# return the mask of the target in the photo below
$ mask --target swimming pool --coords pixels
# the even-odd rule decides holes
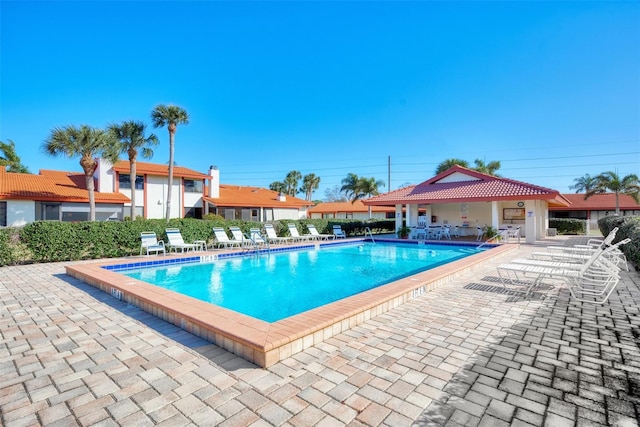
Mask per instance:
[[[66,274],[133,306],[137,307],[204,339],[261,367],[266,368],[333,337],[424,294],[461,277],[466,273],[481,267],[489,260],[501,257],[517,250],[519,245],[505,244],[388,283],[374,288],[275,322],[268,322],[190,297],[123,275],[118,271],[145,266],[178,266],[192,263],[211,262],[213,258],[239,257],[233,250],[176,254],[166,256],[138,257],[75,263],[65,266]],[[346,243],[319,243],[322,248]],[[271,252],[292,250],[290,246],[271,250]],[[402,241],[409,246],[417,243]]]
[[[478,249],[471,247],[432,245],[416,245],[385,243],[361,243],[357,244],[321,247],[315,246],[309,250],[299,250],[220,260],[214,262],[166,266],[125,271],[122,274],[213,304],[269,322],[274,322],[417,273],[477,253]]]

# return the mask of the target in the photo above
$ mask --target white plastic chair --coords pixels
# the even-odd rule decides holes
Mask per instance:
[[[165,229],[168,241],[169,253],[173,249],[176,253],[179,248],[181,252],[192,250],[193,251],[200,248],[200,244],[190,243],[185,243],[181,234],[180,230],[176,228]]]
[[[333,225],[333,233],[336,238],[345,238],[347,237],[345,232],[342,229],[340,225]]]
[[[213,227],[213,230],[215,238],[215,242],[219,247],[223,246],[224,248],[237,246],[238,247],[242,247],[242,241],[237,241],[239,240],[233,239],[234,240],[229,239],[224,228],[220,227]]]
[[[145,250],[148,257],[150,253],[155,252],[157,256],[161,252],[166,256],[166,250],[164,242],[163,240],[158,241],[157,237],[155,232],[141,232],[141,245],[140,254],[141,256]]]

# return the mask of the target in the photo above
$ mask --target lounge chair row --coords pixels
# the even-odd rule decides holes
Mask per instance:
[[[631,241],[627,238],[615,244],[611,244],[618,229],[616,227],[605,239],[597,243],[593,242],[584,246],[579,245],[568,247],[548,247],[546,251],[534,252],[531,258],[519,258],[498,266],[498,273],[504,286],[509,285],[525,286],[528,294],[546,282],[551,285],[559,283],[568,287],[572,297],[579,301],[602,304],[607,300],[619,282],[621,265],[628,269],[626,259],[619,247]]]
[[[223,227],[213,227],[214,239],[212,246],[220,248],[245,247],[260,247],[272,244],[286,244],[290,243],[333,239],[347,237],[339,225],[333,226],[333,234],[320,234],[313,224],[307,224],[309,234],[300,235],[295,225],[291,222],[288,226],[290,236],[278,236],[272,224],[264,224],[266,235],[263,235],[259,228],[251,228],[248,234],[244,235],[239,227],[233,226],[228,228],[233,237],[230,239]],[[155,232],[142,232],[140,255],[144,254],[149,255],[169,252],[207,250],[207,243],[203,240],[190,243],[185,242],[179,229],[171,228],[166,230],[168,243],[158,239]]]

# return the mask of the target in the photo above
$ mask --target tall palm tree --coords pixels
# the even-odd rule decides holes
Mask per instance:
[[[496,176],[500,176],[496,172],[501,166],[500,161],[492,161],[488,163],[481,159],[475,159],[474,162],[476,166],[472,169],[485,174]]]
[[[47,154],[53,156],[57,156],[62,155],[69,158],[80,156],[80,164],[84,172],[86,185],[89,197],[90,220],[95,222],[95,206],[94,183],[93,175],[98,165],[98,163],[95,157],[100,156],[114,163],[118,160],[117,142],[111,132],[85,125],[79,127],[71,126],[54,128],[42,147],[43,151]]]
[[[170,218],[171,208],[171,199],[173,183],[174,153],[174,140],[178,124],[189,124],[189,118],[186,110],[180,107],[172,105],[165,105],[159,104],[152,110],[151,115],[153,126],[156,128],[167,126],[169,134],[169,156],[167,202],[166,209],[166,221],[168,222]]]
[[[455,158],[451,158],[445,160],[438,165],[435,174],[437,175],[454,166],[457,165],[467,168],[469,167],[469,165],[467,161],[460,159]]]
[[[303,177],[303,183],[300,191],[305,193],[305,198],[308,202],[312,200],[313,191],[319,189],[320,178],[311,172]]]
[[[136,214],[136,190],[135,186],[137,169],[137,157],[139,153],[145,158],[149,159],[154,155],[152,146],[157,146],[159,142],[157,137],[153,134],[145,137],[146,125],[139,121],[125,121],[119,124],[113,124],[108,127],[120,144],[120,153],[127,153],[130,165],[131,197],[131,210],[130,214],[131,220],[135,220]]]
[[[622,178],[615,171],[608,171],[600,174],[595,178],[596,182],[595,186],[585,194],[585,200],[593,195],[611,192],[615,193],[616,207],[616,215],[619,215],[620,211],[619,206],[619,194],[625,194],[631,196],[638,203],[640,203],[640,182],[638,176],[634,174],[629,174]]]
[[[284,183],[286,186],[286,194],[293,196],[297,195],[298,189],[298,183],[302,176],[299,171],[293,170],[288,173],[285,178]]]
[[[6,143],[0,140],[0,151],[3,155],[0,155],[0,166],[7,166],[7,171],[15,173],[30,173],[27,167],[22,164],[20,157],[16,153],[15,148],[15,144],[11,139]]]
[[[573,189],[578,193],[582,193],[580,192],[588,193],[593,190],[596,184],[596,177],[592,177],[591,175],[587,174],[583,176],[578,178],[574,178],[574,184],[568,188]]]

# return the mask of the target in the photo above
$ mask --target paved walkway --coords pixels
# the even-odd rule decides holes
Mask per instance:
[[[64,275],[64,263],[0,268],[0,424],[5,426],[144,425],[299,426],[527,426],[639,426],[640,407],[640,275],[623,272],[623,281],[604,307],[572,301],[566,290],[545,289],[526,299],[518,291],[505,291],[496,280],[496,262],[359,326],[265,370]],[[523,245],[517,256],[525,256],[536,248]]]

